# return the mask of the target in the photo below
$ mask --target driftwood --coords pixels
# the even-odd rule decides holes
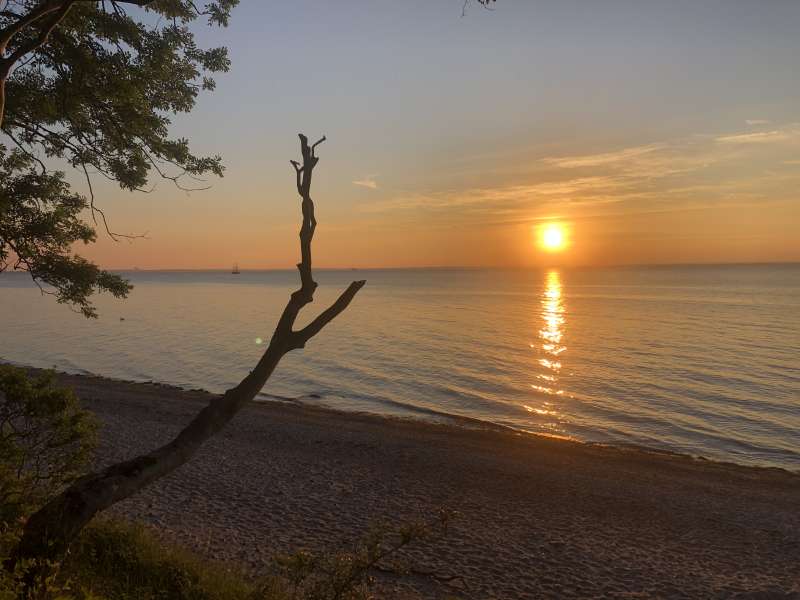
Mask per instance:
[[[316,226],[313,201],[310,194],[313,171],[319,160],[314,152],[325,137],[310,146],[305,135],[299,134],[303,163],[291,161],[297,175],[297,189],[302,201],[302,223],[300,231],[301,262],[297,265],[302,286],[292,294],[282,313],[270,342],[255,368],[236,386],[210,401],[171,442],[148,453],[82,477],[33,515],[27,522],[15,558],[58,558],[64,554],[73,540],[97,513],[138,492],[154,481],[170,473],[188,461],[204,442],[219,432],[263,387],[284,355],[295,349],[301,348],[328,323],[345,310],[365,281],[353,281],[333,304],[302,329],[294,330],[294,324],[300,310],[311,302],[317,285],[312,276],[311,246]]]

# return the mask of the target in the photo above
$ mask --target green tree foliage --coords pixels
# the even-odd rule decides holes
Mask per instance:
[[[25,270],[64,302],[79,309],[85,316],[96,316],[89,296],[101,290],[123,298],[131,288],[124,280],[101,269],[70,251],[74,242],[93,242],[98,222],[113,238],[121,237],[109,230],[104,214],[95,204],[91,177],[105,177],[127,190],[144,190],[154,175],[183,187],[184,179],[223,174],[221,157],[193,155],[186,139],[169,137],[170,116],[191,111],[200,91],[214,89],[213,75],[230,68],[226,47],[203,49],[196,44],[191,25],[200,18],[215,26],[225,26],[237,0],[217,0],[200,8],[190,0],[121,1],[53,0],[0,0],[0,83],[4,88],[5,106],[0,105],[3,140],[0,150],[0,271],[10,268]],[[67,164],[87,179],[87,196],[72,192],[62,173],[51,168],[55,164]],[[81,219],[88,212],[92,223]]]
[[[14,529],[16,522],[40,506],[49,498],[84,472],[95,444],[95,420],[92,414],[80,408],[74,392],[56,385],[52,372],[31,379],[24,370],[6,365],[0,365],[0,531],[6,532]]]
[[[60,172],[34,172],[30,158],[18,150],[9,152],[0,144],[0,271],[10,268],[27,270],[37,282],[44,282],[47,287],[41,287],[44,292],[54,294],[59,302],[75,307],[88,317],[97,316],[89,297],[95,290],[106,290],[119,297],[126,295],[130,287],[122,278],[99,269],[96,265],[79,256],[70,253],[75,242],[91,243],[96,237],[95,230],[81,219],[81,213],[89,206],[85,197],[71,192]]]

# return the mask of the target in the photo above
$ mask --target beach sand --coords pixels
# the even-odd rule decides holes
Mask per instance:
[[[493,429],[480,430],[332,411],[278,402],[247,406],[219,436],[209,442],[189,464],[111,511],[154,526],[164,536],[212,558],[236,561],[258,570],[280,551],[338,549],[361,536],[374,522],[411,520],[431,516],[443,505],[460,513],[445,538],[422,543],[407,554],[415,568],[406,575],[380,573],[380,597],[471,598],[800,598],[800,473],[723,464],[657,452],[591,445]],[[122,460],[166,442],[212,396],[153,384],[137,384],[84,376],[60,376],[101,419],[102,462]]]

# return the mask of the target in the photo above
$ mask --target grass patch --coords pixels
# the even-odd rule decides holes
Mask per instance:
[[[65,582],[65,586],[72,597],[80,599],[137,600],[240,600],[250,598],[272,599],[258,592],[264,588],[250,582],[234,568],[200,558],[182,548],[159,541],[144,526],[113,520],[100,520],[87,527],[73,546],[69,556],[63,565],[59,579]]]
[[[45,570],[35,578],[35,590],[24,584],[29,569],[10,574],[0,570],[0,600],[28,599],[35,600],[364,600],[375,598],[371,573],[380,563],[400,574],[404,571],[403,563],[396,554],[413,542],[429,538],[446,528],[450,513],[443,511],[437,518],[438,526],[423,522],[377,526],[350,550],[318,554],[303,551],[276,557],[259,580],[247,576],[240,566],[206,560],[186,549],[160,540],[145,526],[120,520],[98,519],[87,527],[73,544],[67,557],[60,563],[45,563]],[[0,538],[0,558],[8,555],[17,538],[7,531]]]

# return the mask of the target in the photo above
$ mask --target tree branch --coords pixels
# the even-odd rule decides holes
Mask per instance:
[[[42,27],[37,37],[19,46],[6,60],[10,63],[9,68],[25,55],[36,50],[45,44],[53,30],[62,22],[76,0],[66,0],[55,12],[48,22]]]
[[[2,126],[5,106],[5,85],[13,67],[22,57],[38,49],[44,45],[55,28],[59,25],[75,3],[79,1],[85,2],[97,0],[45,0],[27,13],[19,16],[17,20],[0,30],[0,126]],[[9,56],[5,56],[7,48],[14,37],[30,27],[35,27],[45,18],[51,18],[41,27],[39,35],[16,48]],[[111,5],[122,4],[128,4],[144,8],[156,0],[113,0]]]
[[[143,234],[122,234],[113,232],[110,228],[104,211],[95,205],[95,195],[90,175],[85,164],[81,162],[80,166],[84,174],[90,196],[90,203],[89,205],[92,218],[95,225],[98,224],[96,213],[100,215],[106,232],[113,241],[118,242],[121,237],[129,241],[138,238],[147,239],[147,233]]]
[[[311,244],[316,224],[310,192],[312,172],[318,161],[313,151],[324,139],[309,147],[306,136],[299,134],[304,166],[292,162],[300,180],[302,219],[300,232],[301,260],[299,264],[301,287],[291,295],[276,326],[272,339],[255,368],[236,386],[210,401],[171,442],[148,453],[81,478],[44,506],[27,521],[14,558],[5,566],[12,567],[20,558],[58,558],[96,513],[136,493],[154,481],[170,473],[188,461],[203,443],[220,431],[264,386],[285,354],[304,345],[307,341],[346,309],[356,294],[365,285],[364,281],[354,281],[333,304],[303,329],[296,332],[291,329],[301,308],[312,301],[316,284],[313,280],[311,266]]]
[[[322,328],[330,322],[337,316],[345,310],[357,293],[365,284],[366,280],[359,280],[351,283],[348,287],[331,306],[324,311],[303,329],[293,332],[292,345],[293,348],[303,348],[306,342],[322,330]]]
[[[27,27],[61,7],[61,2],[50,0],[42,3],[28,13],[19,17],[17,21],[0,30],[0,55],[4,54],[9,42],[13,37]]]

